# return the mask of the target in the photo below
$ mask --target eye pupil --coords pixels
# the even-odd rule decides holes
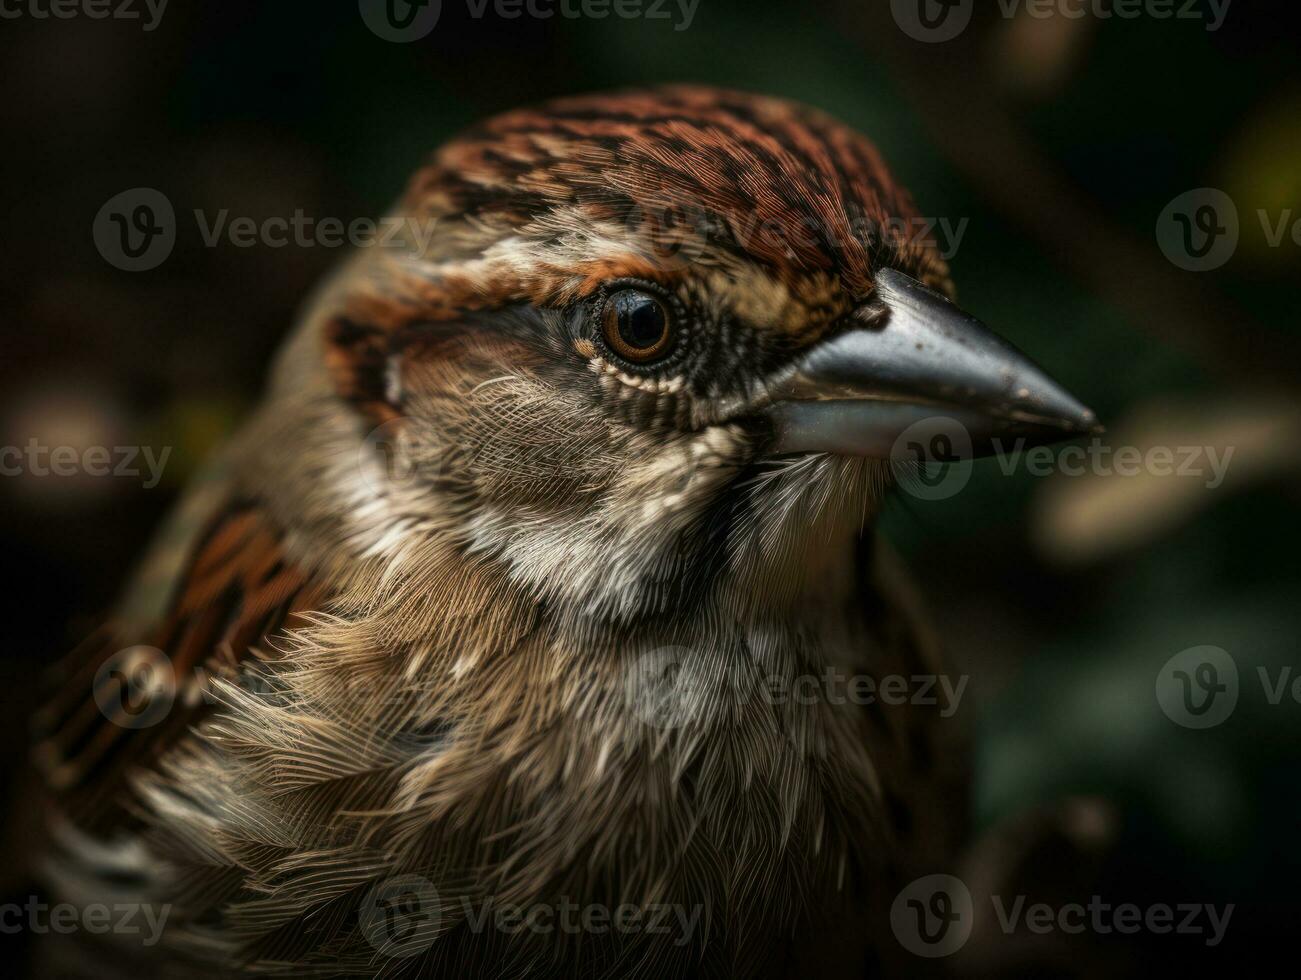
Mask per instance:
[[[631,347],[639,349],[653,347],[660,339],[664,331],[665,320],[662,308],[651,298],[643,295],[623,294],[617,301],[618,329],[623,340]]]
[[[671,337],[668,311],[663,303],[654,296],[636,289],[627,289],[615,293],[607,301],[603,318],[603,326],[606,339],[619,355],[635,362],[645,362],[660,356],[667,350]]]

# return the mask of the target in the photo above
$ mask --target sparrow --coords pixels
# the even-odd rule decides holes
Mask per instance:
[[[819,111],[776,99],[698,86],[569,98],[497,116],[448,142],[412,178],[393,213],[400,240],[359,250],[308,302],[274,366],[261,406],[185,497],[106,624],[72,655],[40,717],[35,756],[47,787],[50,841],[42,862],[52,894],[73,902],[130,901],[167,913],[161,941],[102,936],[123,972],[388,976],[857,977],[922,968],[890,935],[890,900],[916,875],[944,869],[965,832],[965,756],[942,703],[893,705],[834,687],[943,674],[923,612],[874,523],[893,485],[920,452],[908,433],[937,419],[960,432],[976,456],[1000,433],[1051,441],[1093,428],[1094,415],[1027,358],[953,304],[950,272],[934,245],[911,234],[919,212],[869,140]]]

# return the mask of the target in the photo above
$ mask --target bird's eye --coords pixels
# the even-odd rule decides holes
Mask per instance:
[[[673,333],[670,315],[664,304],[652,294],[636,289],[624,289],[610,295],[606,301],[601,314],[603,334],[610,347],[622,357],[635,363],[648,363],[666,354],[671,346]]]

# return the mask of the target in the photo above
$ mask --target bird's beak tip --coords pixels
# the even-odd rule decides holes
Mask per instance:
[[[1082,425],[1075,434],[1078,435],[1099,436],[1106,433],[1106,426],[1099,421],[1095,413],[1090,410],[1086,410],[1087,414],[1087,418],[1082,420]]]
[[[1104,432],[1096,415],[1022,353],[943,296],[897,270],[885,269],[878,274],[875,308],[880,314],[869,329],[855,327],[815,346],[777,387],[778,400],[771,412],[777,425],[779,451],[822,451],[877,457],[893,455],[896,441],[915,425],[938,418],[965,428],[977,455],[987,454],[999,438],[1010,435],[1044,443]]]

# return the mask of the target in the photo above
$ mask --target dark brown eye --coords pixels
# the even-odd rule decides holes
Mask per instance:
[[[670,346],[673,333],[669,313],[664,304],[653,295],[634,289],[624,289],[612,294],[606,301],[602,313],[602,327],[605,338],[613,350],[626,359],[636,363],[647,363],[665,354]]]

